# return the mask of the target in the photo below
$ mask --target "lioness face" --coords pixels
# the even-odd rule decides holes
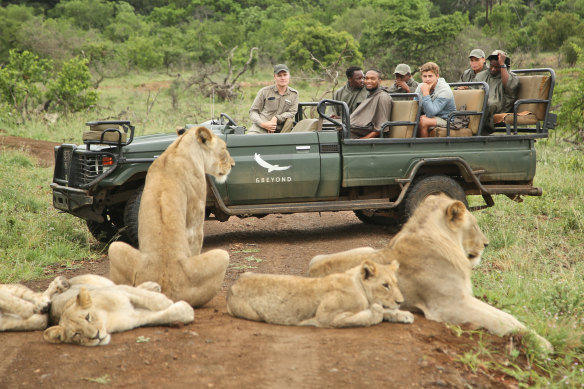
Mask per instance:
[[[231,169],[235,164],[228,151],[225,142],[214,134],[208,129],[204,127],[197,127],[193,132],[196,137],[197,141],[204,152],[205,156],[204,160],[205,166],[205,173],[213,175],[218,183],[224,183]],[[191,129],[187,134],[190,133]]]
[[[86,346],[106,345],[110,342],[111,338],[107,331],[105,323],[100,316],[97,310],[93,307],[91,299],[87,290],[82,288],[75,302],[67,307],[61,316],[59,325],[48,328],[44,334],[45,340],[54,343],[71,343]]]
[[[381,265],[368,261],[364,261],[361,266],[361,274],[363,286],[365,290],[370,304],[378,304],[387,309],[397,309],[403,301],[403,297],[398,287],[396,272],[399,266],[398,262],[394,261],[388,265]]]
[[[477,266],[480,262],[482,253],[489,243],[487,239],[480,229],[474,215],[473,216],[468,210],[466,213],[466,219],[463,228],[463,239],[462,243],[466,254],[470,262],[473,267]]]

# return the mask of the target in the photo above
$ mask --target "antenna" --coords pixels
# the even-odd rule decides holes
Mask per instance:
[[[213,123],[214,117],[214,85],[212,88],[212,99],[211,116],[211,123]]]

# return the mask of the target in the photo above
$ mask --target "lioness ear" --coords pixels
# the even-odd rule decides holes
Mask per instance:
[[[466,207],[461,201],[456,201],[449,205],[446,211],[446,219],[448,223],[451,223],[457,226],[461,224],[464,220],[464,216],[467,211]]]
[[[361,268],[361,275],[363,280],[366,280],[376,275],[377,273],[377,268],[375,264],[372,262],[367,260],[362,263]]]
[[[63,327],[56,325],[58,326],[53,326],[46,329],[43,334],[43,337],[47,342],[52,343],[62,343],[64,340],[64,331]]]
[[[182,127],[178,126],[180,127],[176,127],[176,131],[178,136],[182,135],[186,132],[186,128]]]
[[[393,260],[391,263],[391,266],[395,272],[396,271],[399,269],[399,262],[397,260]]]
[[[81,309],[87,309],[91,307],[92,303],[91,297],[87,289],[85,288],[81,288],[79,293],[77,297],[77,306],[78,304]]]
[[[202,126],[197,128],[196,127],[195,134],[196,132],[197,141],[201,144],[205,144],[211,140],[213,135],[211,131],[207,128]]]

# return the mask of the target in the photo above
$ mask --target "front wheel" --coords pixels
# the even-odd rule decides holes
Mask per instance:
[[[128,243],[137,248],[139,247],[138,230],[138,219],[141,197],[143,192],[144,186],[142,185],[132,194],[128,200],[124,209],[124,223],[126,227],[125,234],[128,240]]]
[[[449,176],[439,175],[437,176],[430,176],[414,181],[413,185],[408,192],[404,201],[404,215],[407,220],[412,215],[419,204],[428,196],[443,193],[455,200],[460,200],[468,209],[468,204],[464,190],[458,182]]]

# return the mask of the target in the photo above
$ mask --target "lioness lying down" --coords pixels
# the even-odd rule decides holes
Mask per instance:
[[[69,279],[70,288],[62,293],[55,294],[52,299],[50,317],[52,322],[60,324],[47,328],[44,333],[45,340],[52,343],[72,343],[85,346],[107,345],[110,341],[112,333],[125,331],[142,326],[166,325],[178,322],[186,324],[194,321],[194,310],[187,302],[181,301],[174,303],[160,292],[160,286],[153,282],[147,282],[136,287],[124,285],[116,285],[108,279],[100,276],[88,274]]]
[[[48,319],[48,314],[51,304],[51,296],[56,293],[66,290],[69,286],[67,280],[63,277],[57,277],[51,282],[46,291],[41,293],[35,292],[23,285],[17,284],[6,284],[0,285],[0,331],[26,331],[43,330],[47,327]]]
[[[215,176],[218,182],[224,182],[234,163],[227,150],[225,142],[204,127],[190,128],[169,146],[152,164],[148,170],[139,210],[139,223],[138,234],[140,250],[122,242],[112,242],[108,253],[110,261],[110,277],[115,283],[137,285],[147,281],[154,281],[161,285],[163,293],[173,300],[184,300],[196,307],[204,305],[214,297],[221,287],[229,260],[229,255],[225,250],[215,249],[201,254],[207,187],[205,173]]]
[[[370,326],[381,322],[384,318],[389,321],[413,323],[412,313],[397,310],[403,298],[397,286],[395,272],[399,266],[396,261],[386,266],[367,261],[341,274],[334,274],[321,278],[309,278],[296,276],[244,273],[229,289],[227,300],[227,309],[232,316],[275,324],[326,327]]]
[[[454,200],[444,195],[427,197],[418,207],[399,233],[383,249],[375,250],[367,247],[334,254],[316,256],[309,263],[309,276],[322,276],[346,270],[365,260],[386,264],[398,259],[400,266],[397,274],[399,287],[404,297],[402,308],[414,311],[421,311],[428,319],[456,324],[471,323],[481,326],[498,335],[503,335],[515,331],[525,331],[526,327],[511,315],[473,297],[471,282],[471,269],[479,263],[484,249],[489,243],[479,228],[475,218],[466,208],[462,202]],[[550,342],[536,335],[539,342],[545,349],[551,349]]]

